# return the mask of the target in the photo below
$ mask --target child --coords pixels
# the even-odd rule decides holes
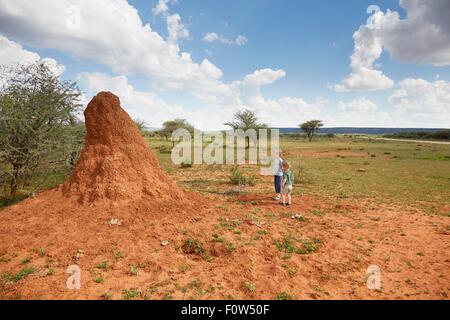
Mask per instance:
[[[290,169],[290,165],[288,161],[284,160],[282,163],[282,169],[283,173],[282,180],[282,192],[281,190],[282,198],[282,202],[279,204],[286,206],[291,206],[291,194],[292,192],[294,179],[292,171]],[[288,201],[286,204],[286,196]]]
[[[273,198],[273,200],[278,201],[281,199],[281,188],[283,172],[282,168],[282,164],[283,160],[281,157],[281,150],[280,150],[276,153],[275,157],[274,166],[274,185],[276,194]]]

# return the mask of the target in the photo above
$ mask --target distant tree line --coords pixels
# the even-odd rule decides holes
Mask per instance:
[[[383,137],[387,138],[400,139],[412,139],[433,140],[450,140],[450,128],[449,130],[445,130],[433,132],[402,132],[400,133],[383,135]]]

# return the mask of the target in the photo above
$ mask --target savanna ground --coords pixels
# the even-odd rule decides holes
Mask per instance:
[[[312,143],[283,136],[281,143],[284,158],[292,163],[295,179],[292,207],[283,207],[270,199],[273,194],[272,177],[260,176],[258,166],[244,165],[239,167],[252,183],[240,186],[230,184],[230,165],[195,165],[191,167],[174,166],[170,159],[171,141],[148,139],[150,147],[155,150],[164,169],[182,188],[204,195],[210,208],[189,221],[174,225],[170,215],[157,222],[149,220],[147,227],[153,231],[153,236],[140,235],[136,241],[151,243],[147,256],[133,254],[133,244],[104,244],[90,261],[92,265],[88,273],[83,276],[83,289],[76,294],[65,289],[67,263],[52,252],[53,243],[22,252],[0,252],[1,296],[7,299],[75,298],[134,299],[447,299],[450,292],[449,224],[450,210],[450,145],[375,140],[344,137],[318,139]],[[382,285],[381,290],[368,290],[366,269],[372,265],[380,266]],[[66,176],[60,173],[52,177],[46,187],[62,182]],[[82,257],[86,251],[76,253]]]

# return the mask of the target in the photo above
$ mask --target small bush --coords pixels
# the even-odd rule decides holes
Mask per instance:
[[[245,290],[251,293],[255,293],[256,291],[256,285],[254,283],[250,282],[245,282],[243,286]]]
[[[134,265],[131,265],[130,268],[130,273],[131,275],[136,276],[138,273],[138,267]]]
[[[162,146],[158,146],[157,149],[158,150],[160,154],[171,154],[172,152],[172,148],[170,146],[164,145],[160,145]]]
[[[282,241],[276,240],[275,244],[277,248],[280,252],[293,254],[294,253],[301,254],[303,255],[312,253],[318,250],[318,245],[322,242],[318,239],[303,239],[299,241],[302,245],[300,248],[296,247],[295,238],[291,236],[285,236]]]
[[[313,169],[309,168],[304,165],[297,165],[294,170],[294,175],[295,183],[306,184],[312,184],[317,178],[317,174]]]
[[[277,293],[276,299],[279,300],[292,300],[293,298],[289,293],[285,292],[281,292]]]
[[[140,297],[141,293],[138,289],[124,289],[122,292],[122,296],[124,300],[128,300],[135,299]]]
[[[236,166],[232,168],[231,173],[229,178],[232,185],[247,185],[254,186],[256,183],[256,177],[252,176],[248,177],[245,176],[239,167]]]
[[[101,270],[107,271],[109,267],[109,263],[108,261],[104,261],[95,267],[98,269],[103,269]]]

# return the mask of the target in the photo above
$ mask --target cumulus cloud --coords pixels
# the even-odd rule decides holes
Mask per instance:
[[[124,0],[100,0],[95,2],[87,0],[34,1],[16,0],[0,0],[0,32],[22,43],[39,48],[50,48],[65,52],[80,58],[84,58],[110,67],[115,76],[98,73],[80,73],[78,80],[91,96],[100,90],[109,90],[118,94],[127,110],[135,117],[146,119],[154,126],[160,125],[162,121],[175,117],[182,117],[196,123],[203,123],[205,129],[216,129],[223,128],[222,123],[232,118],[233,113],[245,106],[257,111],[265,122],[275,125],[281,125],[288,122],[291,126],[313,114],[329,102],[322,99],[309,103],[297,97],[284,97],[280,99],[267,99],[262,95],[261,87],[271,84],[285,76],[285,72],[281,70],[265,69],[257,70],[240,80],[225,83],[222,79],[223,73],[221,69],[207,59],[197,62],[193,61],[190,54],[180,50],[176,40],[187,35],[180,25],[181,17],[169,14],[169,8],[163,7],[169,3],[165,0],[154,13],[172,19],[169,24],[173,28],[167,40],[162,37],[148,25],[143,25],[136,10]],[[168,104],[155,93],[136,90],[128,80],[128,75],[142,74],[151,79],[155,89],[180,90],[190,93],[199,102],[190,110]],[[233,41],[237,45],[245,43],[246,39],[242,36]],[[46,15],[42,15],[42,8],[45,8]],[[283,114],[292,115],[286,118]]]
[[[181,18],[179,14],[172,14],[174,15],[169,15],[166,17],[168,34],[168,39],[169,43],[177,44],[179,38],[181,38],[185,39],[189,38],[189,32],[187,28],[185,27],[181,21]]]
[[[393,58],[400,62],[429,64],[437,66],[443,66],[450,65],[450,1],[446,0],[401,0],[400,5],[407,11],[407,18],[401,19],[398,13],[388,11],[380,22],[380,28],[374,31],[380,34],[384,46],[389,52]]]
[[[173,43],[166,41],[148,25],[143,25],[136,9],[128,4],[126,0],[100,0],[96,1],[82,0],[63,0],[50,2],[43,0],[30,1],[22,0],[0,0],[0,32],[23,43],[40,48],[51,48],[70,53],[78,57],[92,60],[111,67],[114,72],[125,74],[142,73],[150,77],[159,87],[196,91],[203,91],[206,85],[212,91],[220,90],[220,80],[216,77],[219,73],[208,67],[208,63],[196,63],[192,61],[190,54],[180,51],[179,47]],[[44,7],[46,14],[41,14]]]
[[[56,76],[60,76],[65,70],[65,66],[60,64],[55,60],[51,58],[41,58],[37,53],[29,51],[25,49],[19,44],[6,38],[0,34],[0,65],[12,65],[19,64],[26,65],[36,63],[42,63],[46,65],[52,72]]]
[[[83,72],[77,75],[77,80],[83,87],[87,94],[86,97],[89,100],[96,94],[101,91],[109,91],[114,93],[120,97],[122,105],[130,114],[134,118],[148,121],[151,126],[159,125],[164,121],[171,117],[175,117],[184,110],[179,106],[172,106],[155,94],[155,93],[136,90],[129,82],[127,77],[123,75],[117,76],[112,76],[98,72],[91,73],[87,72]]]
[[[169,7],[168,6],[169,0],[159,0],[157,4],[152,10],[153,14],[155,15],[159,15],[165,13],[166,13],[169,11]]]
[[[437,114],[446,115],[447,123],[450,124],[450,83],[442,80],[431,82],[421,79],[413,79],[409,78],[404,80],[399,83],[399,86],[389,98],[389,102],[394,106],[401,110],[421,114]]]
[[[360,27],[359,30],[354,33],[353,37],[355,45],[354,51],[351,57],[351,74],[342,80],[341,84],[334,85],[333,89],[338,92],[355,91],[374,91],[388,89],[394,86],[394,81],[384,75],[382,71],[375,69],[374,64],[377,59],[381,56],[383,50],[381,38],[377,34],[373,32],[373,26],[366,25]],[[379,22],[379,18],[382,13],[376,13],[375,19],[373,21]]]
[[[234,40],[232,39],[227,38],[214,32],[209,32],[204,35],[203,40],[203,41],[208,42],[215,42],[215,41],[230,45],[234,45],[241,46],[245,45],[248,41],[246,37],[242,35],[238,35]]]
[[[370,24],[361,26],[354,34],[355,49],[351,57],[351,65],[352,73],[339,84],[332,86],[334,90],[339,92],[350,91],[369,91],[384,90],[393,87],[394,82],[381,71],[375,68],[374,64],[385,49],[397,61],[404,63],[419,63],[440,66],[450,65],[450,0],[401,0],[400,4],[407,12],[407,17],[402,20],[398,12],[388,10],[384,12],[377,12],[370,18]]]
[[[360,97],[352,100],[348,102],[339,101],[337,105],[338,109],[342,111],[359,111],[366,112],[376,110],[378,109],[377,105],[372,101],[371,100],[366,98],[367,97]]]

